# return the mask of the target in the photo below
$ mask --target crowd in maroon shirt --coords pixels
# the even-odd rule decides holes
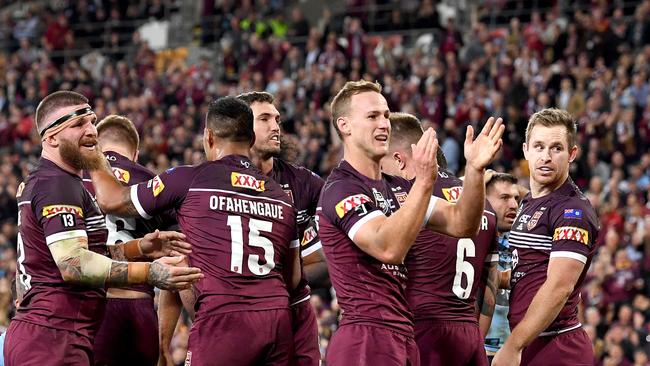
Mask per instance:
[[[347,80],[355,79],[378,80],[392,110],[413,113],[436,129],[452,170],[462,170],[462,137],[466,125],[480,126],[487,116],[502,116],[507,126],[503,153],[493,167],[516,174],[525,185],[528,175],[521,150],[527,118],[535,111],[552,106],[569,110],[579,123],[580,155],[570,173],[601,216],[601,244],[583,288],[584,323],[594,342],[597,362],[609,365],[645,364],[650,345],[650,151],[650,1],[625,1],[620,9],[594,1],[580,1],[568,7],[521,13],[521,18],[496,19],[496,26],[489,10],[527,2],[496,1],[479,8],[473,24],[463,28],[457,18],[449,22],[432,2],[387,2],[393,7],[370,11],[363,7],[365,1],[349,2],[347,13],[333,14],[328,10],[312,22],[290,1],[225,2],[203,1],[203,27],[199,42],[215,52],[189,63],[185,50],[155,53],[126,20],[164,17],[167,2],[149,1],[134,3],[107,0],[102,2],[80,1],[58,9],[31,9],[19,18],[0,9],[0,163],[0,309],[0,324],[6,325],[11,312],[9,283],[15,272],[16,225],[16,188],[40,156],[40,143],[34,128],[34,110],[41,98],[57,89],[77,90],[87,96],[100,119],[109,114],[124,114],[134,121],[141,135],[140,162],[158,173],[173,165],[198,163],[203,159],[201,137],[208,102],[219,96],[261,89],[274,93],[283,120],[285,157],[326,176],[340,158],[340,142],[330,128],[328,102]],[[311,298],[319,313],[323,352],[336,323],[338,308],[325,291]],[[434,28],[418,32],[384,32],[419,28]],[[185,340],[178,336],[173,343],[181,351]],[[101,30],[80,25],[102,22]]]

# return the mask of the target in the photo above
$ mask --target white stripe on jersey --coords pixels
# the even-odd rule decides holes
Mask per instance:
[[[304,258],[308,256],[313,253],[322,248],[322,244],[321,241],[318,241],[310,246],[310,247],[302,251],[301,252],[301,257]]]
[[[86,230],[72,230],[70,231],[61,232],[50,235],[46,237],[46,245],[50,245],[58,241],[76,238],[87,238]]]
[[[364,217],[355,223],[352,227],[348,232],[348,237],[353,241],[354,241],[354,237],[364,224],[373,219],[380,216],[384,216],[383,212],[376,210],[369,213]]]
[[[581,254],[575,252],[567,251],[555,251],[550,254],[550,258],[562,257],[563,258],[569,258],[577,260],[585,264],[586,264],[587,260],[587,257]]]

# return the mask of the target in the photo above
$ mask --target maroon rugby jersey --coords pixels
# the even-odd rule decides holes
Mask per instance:
[[[107,228],[109,232],[107,242],[107,246],[113,245],[142,237],[147,234],[153,232],[157,229],[162,230],[167,230],[176,225],[175,219],[170,212],[160,214],[148,220],[139,218],[125,218],[110,214],[105,216]],[[122,185],[127,186],[147,181],[155,176],[150,170],[135,162],[115,152],[107,151],[105,155],[111,166],[114,175]],[[144,292],[154,296],[153,286],[143,284],[124,287],[124,289]],[[87,172],[84,172],[84,185],[89,192],[94,196],[94,188],[91,180]]]
[[[375,180],[368,178],[357,171],[347,161],[341,161],[338,167],[333,170],[323,188],[319,203],[319,233],[327,261],[330,277],[337,295],[338,301],[343,312],[341,325],[356,323],[362,323],[390,329],[413,337],[413,318],[406,301],[406,288],[407,274],[405,265],[385,264],[362,251],[352,240],[358,229],[369,220],[383,215],[389,216],[398,209],[405,200],[412,184],[401,178],[382,174],[382,180]]]
[[[316,239],[315,226],[308,227],[311,218],[315,216],[319,197],[324,181],[314,173],[303,167],[299,167],[274,157],[273,168],[268,176],[280,185],[285,192],[289,195],[291,202],[297,210],[297,225],[299,237],[304,239],[301,242],[301,257],[305,257],[316,251],[322,247],[320,241]],[[303,273],[299,286],[291,293],[291,298],[290,303],[292,304],[306,300],[310,295],[310,290]]]
[[[484,263],[498,260],[496,244],[497,233],[495,213],[486,201],[486,209],[483,214],[479,234],[473,238],[455,238],[438,233],[426,228],[420,233],[405,260],[409,275],[407,289],[408,302],[416,320],[463,321],[477,323],[477,317],[475,304],[478,287],[486,284],[481,279]],[[462,191],[462,181],[447,171],[440,170],[434,189],[434,195],[453,203],[457,201]]]
[[[542,197],[532,198],[530,194],[526,195],[522,201],[509,237],[509,242],[512,253],[512,266],[509,317],[511,329],[515,327],[523,318],[533,298],[546,279],[549,260],[554,257],[573,258],[585,264],[583,271],[573,291],[559,314],[545,331],[557,331],[581,326],[577,317],[581,286],[596,248],[599,225],[597,214],[589,202],[569,177],[560,188]]]
[[[295,248],[299,247],[295,219],[296,215],[287,195],[279,185],[264,175],[244,156],[230,155],[216,161],[206,162],[197,166],[184,166],[170,169],[148,181],[131,187],[131,199],[142,217],[149,218],[170,208],[175,208],[178,222],[192,248],[189,264],[202,270],[205,278],[195,284],[197,316],[235,311],[279,309],[288,308],[288,292],[282,273],[290,247]]]
[[[89,250],[107,256],[106,244],[107,232],[103,216],[93,197],[83,186],[81,178],[65,171],[49,160],[41,158],[39,167],[20,185],[17,196],[19,210],[18,217],[18,277],[27,290],[14,319],[52,328],[76,332],[80,335],[93,338],[103,318],[105,306],[105,290],[68,283],[64,281],[48,247],[52,243],[64,239],[87,237]]]

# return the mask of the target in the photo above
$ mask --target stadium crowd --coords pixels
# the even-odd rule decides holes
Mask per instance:
[[[582,293],[584,326],[594,343],[596,365],[650,365],[650,90],[650,1],[640,1],[632,7],[616,7],[600,1],[582,2],[586,6],[535,11],[525,21],[512,17],[504,27],[487,26],[489,7],[479,8],[469,29],[461,29],[453,18],[442,19],[433,1],[398,2],[385,16],[387,30],[434,28],[415,38],[411,33],[366,34],[368,14],[352,8],[344,18],[325,9],[317,22],[310,23],[298,8],[282,1],[238,2],[204,1],[204,32],[200,41],[220,51],[189,64],[184,50],[154,52],[136,31],[126,41],[117,36],[121,20],[164,16],[161,0],[126,6],[119,2],[79,1],[53,11],[32,10],[18,20],[2,14],[0,61],[0,179],[0,310],[0,326],[6,327],[12,314],[11,282],[16,269],[16,189],[40,158],[40,141],[34,127],[34,111],[40,99],[56,89],[74,90],[88,96],[99,119],[109,114],[127,115],[135,124],[141,136],[140,162],[157,173],[179,164],[196,164],[203,159],[201,134],[208,103],[216,97],[255,90],[272,92],[282,116],[284,156],[325,177],[340,158],[340,143],[329,122],[328,102],[347,80],[379,80],[392,111],[410,112],[436,129],[451,171],[463,171],[462,137],[467,124],[479,129],[488,116],[505,118],[504,150],[493,168],[513,173],[525,185],[529,174],[521,150],[527,119],[534,111],[553,106],[568,110],[578,121],[580,154],[570,173],[602,218],[600,244]],[[327,289],[320,289],[310,298],[319,318],[322,354],[337,323],[339,308]],[[187,319],[179,324],[172,346],[177,363],[184,361],[189,326]],[[78,24],[101,21],[108,25],[88,44],[92,32]],[[89,46],[101,49],[77,57],[63,50],[83,49]]]

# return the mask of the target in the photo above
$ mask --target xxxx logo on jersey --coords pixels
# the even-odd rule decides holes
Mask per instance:
[[[442,192],[444,196],[447,201],[453,203],[457,202],[462,192],[462,186],[456,186],[454,187],[448,188],[444,188],[443,187]]]
[[[347,213],[364,204],[372,201],[367,195],[363,194],[358,194],[356,195],[348,196],[339,202],[335,207],[336,212],[339,218],[343,218]]]
[[[311,226],[304,231],[303,237],[301,241],[301,246],[303,246],[309,243],[314,240],[317,236],[317,233],[315,228]]]
[[[265,191],[265,180],[259,180],[252,176],[235,172],[231,172],[231,183],[233,187],[237,187],[251,189],[256,191],[261,192]]]
[[[589,234],[587,230],[575,227],[565,226],[563,227],[556,228],[554,232],[553,241],[564,240],[570,240],[579,242],[588,246],[589,242]]]
[[[165,186],[159,176],[156,176],[150,181],[153,194],[154,197],[156,197],[164,190]]]
[[[117,180],[123,183],[128,184],[130,180],[130,175],[129,171],[119,168],[115,168],[115,166],[112,170],[113,174]]]
[[[70,205],[50,205],[43,207],[42,214],[45,218],[50,218],[59,214],[66,213],[71,213],[75,214],[80,217],[83,217],[83,211],[81,207]]]

